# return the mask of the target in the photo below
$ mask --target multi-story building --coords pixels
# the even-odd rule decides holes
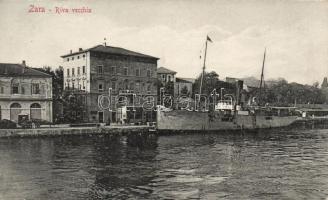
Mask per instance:
[[[6,119],[17,122],[28,119],[46,120],[47,121],[52,122],[52,79],[51,75],[39,71],[26,66],[25,61],[21,64],[16,64],[0,63],[0,119]]]
[[[184,95],[191,96],[192,92],[192,84],[193,84],[195,80],[190,78],[177,78],[176,75],[178,73],[170,69],[164,67],[160,67],[157,71],[157,75],[158,79],[161,83],[166,89],[167,90],[173,90],[171,91],[166,91],[166,93],[170,93],[176,97],[182,95]],[[171,83],[171,88],[170,86]]]
[[[158,58],[121,48],[103,45],[100,45],[84,50],[80,48],[79,51],[70,53],[62,56],[63,60],[64,78],[64,85],[66,89],[70,89],[73,94],[79,95],[83,99],[84,109],[75,113],[85,122],[98,122],[103,123],[119,121],[122,110],[117,109],[118,96],[126,96],[129,100],[129,105],[136,105],[135,100],[135,96],[142,99],[148,96],[153,96],[156,103],[157,89],[156,85],[157,75],[157,62]],[[110,101],[105,97],[109,95],[109,88],[111,88],[111,96]],[[141,118],[146,118],[142,113]]]
[[[162,83],[164,85],[169,82],[173,82],[173,84],[176,80],[175,76],[177,72],[174,71],[166,68],[165,67],[162,67],[158,68],[157,72],[157,76],[158,78]]]

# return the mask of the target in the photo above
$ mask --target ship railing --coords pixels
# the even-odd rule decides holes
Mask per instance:
[[[217,104],[215,106],[215,110],[232,110],[234,109],[234,105],[232,100],[219,100]]]

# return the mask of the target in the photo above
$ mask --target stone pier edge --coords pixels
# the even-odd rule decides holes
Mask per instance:
[[[49,128],[27,129],[0,129],[0,138],[23,137],[30,137],[55,136],[84,135],[101,135],[99,134],[108,135],[123,135],[136,132],[148,132],[150,128],[149,126],[127,126],[125,127],[76,127],[54,128]]]

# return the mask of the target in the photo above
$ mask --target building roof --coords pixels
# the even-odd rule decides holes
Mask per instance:
[[[297,109],[305,112],[328,112],[328,109],[322,109],[308,108],[299,108]]]
[[[175,74],[178,73],[174,71],[166,68],[165,67],[161,67],[157,69],[157,73],[162,74]]]
[[[234,83],[239,80],[242,80],[237,78],[231,77],[226,77],[225,80],[225,82],[232,83]]]
[[[148,58],[155,59],[159,59],[159,58],[144,54],[128,50],[123,48],[111,46],[97,45],[97,46],[76,52],[75,52],[61,56],[63,58],[74,55],[79,54],[85,52],[99,52],[111,54],[118,55],[130,56]]]
[[[195,82],[195,79],[191,78],[185,78],[177,77],[176,80],[176,82],[193,83]]]
[[[50,77],[52,76],[48,74],[23,65],[23,64],[2,63],[0,63],[0,64],[0,76],[23,76],[42,77]]]

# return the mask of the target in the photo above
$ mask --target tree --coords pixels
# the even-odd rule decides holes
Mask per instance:
[[[169,82],[167,83],[166,83],[164,87],[165,89],[165,94],[167,94],[173,96],[174,96],[174,82]]]
[[[63,93],[61,100],[63,107],[64,112],[63,113],[63,121],[61,122],[68,123],[78,123],[83,121],[83,119],[82,118],[78,116],[78,112],[80,112],[84,110],[84,105],[82,100],[82,96],[77,93],[78,94],[73,94],[72,92],[68,90],[64,90]]]
[[[269,103],[273,105],[286,106],[291,105],[295,103],[300,104],[320,104],[326,102],[325,96],[318,87],[318,84],[313,84],[312,86],[308,85],[303,85],[298,83],[292,82],[294,83],[288,83],[285,79],[280,79],[275,82],[268,87],[263,89],[262,93],[262,97],[263,103],[261,104]],[[259,93],[258,90],[256,96],[258,97]]]
[[[219,81],[219,75],[214,71],[210,72],[204,72],[203,80],[202,85],[202,94],[204,94],[209,95],[213,90],[213,89],[217,88],[217,85]],[[193,86],[193,95],[198,94],[199,94],[201,82],[202,74],[200,74],[195,81],[195,82]]]
[[[188,95],[189,92],[187,86],[184,86],[181,90],[181,94],[186,95]]]

